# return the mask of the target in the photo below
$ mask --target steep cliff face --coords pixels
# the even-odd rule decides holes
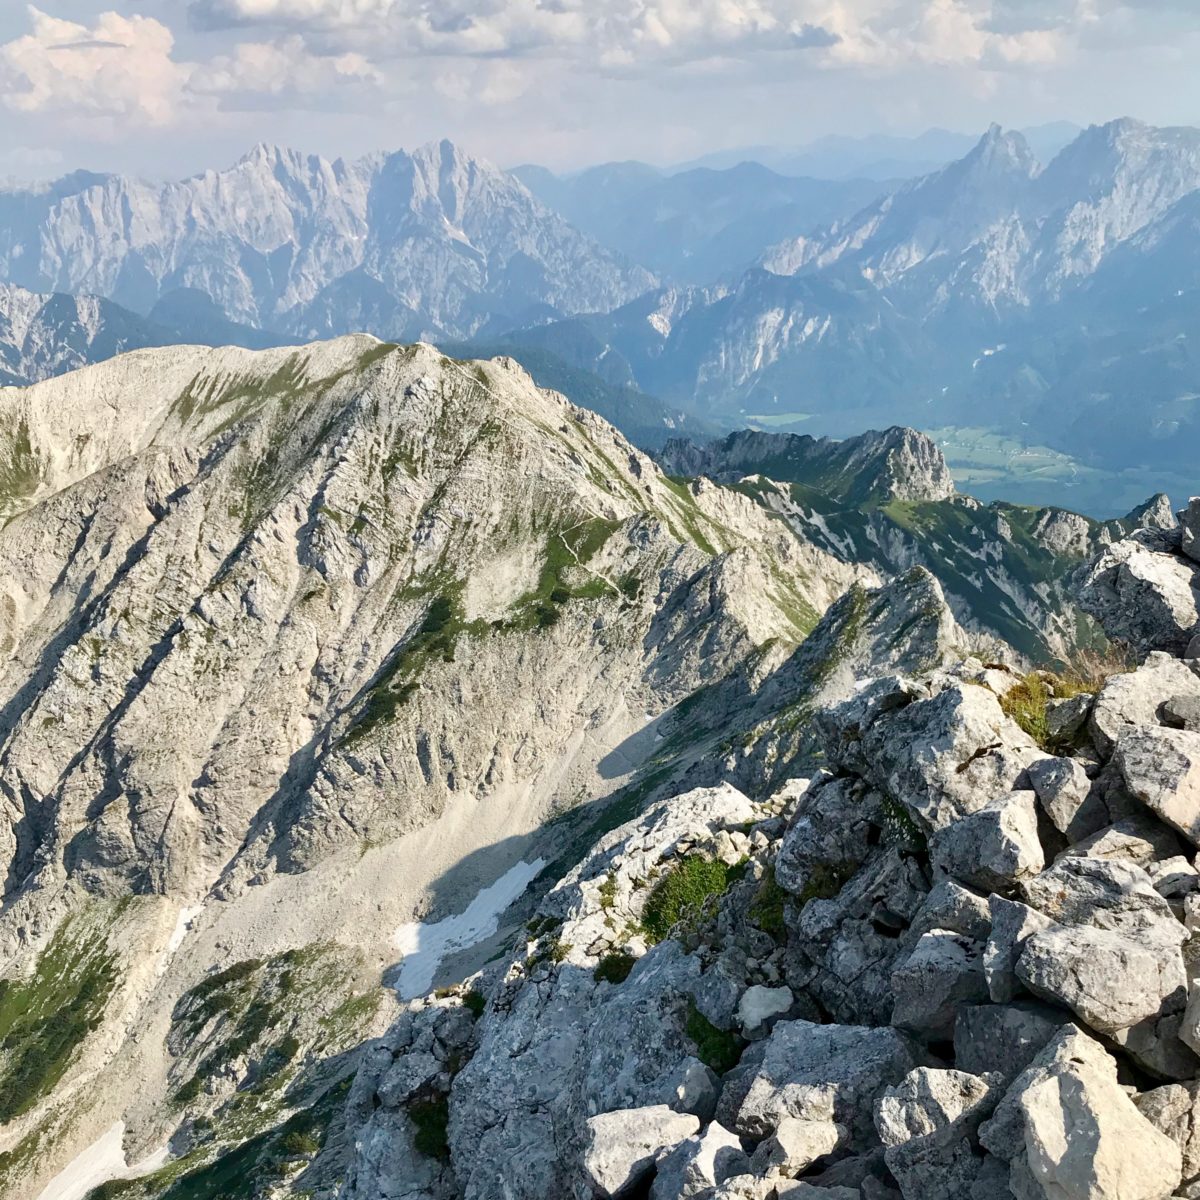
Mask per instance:
[[[29,388],[0,390],[0,795],[4,882],[0,1081],[22,1101],[7,1113],[0,1158],[5,1194],[25,1198],[120,1118],[130,1162],[170,1143],[173,1177],[200,1170],[231,1142],[316,1136],[289,1121],[329,1122],[356,1048],[395,1002],[379,982],[400,956],[396,931],[416,913],[449,913],[518,864],[569,854],[581,828],[605,820],[606,801],[663,750],[656,722],[699,690],[783,661],[840,593],[871,574],[835,561],[733,490],[675,483],[601,419],[537,388],[513,362],[458,363],[423,345],[400,348],[360,337],[266,353],[189,347],[139,352]]]

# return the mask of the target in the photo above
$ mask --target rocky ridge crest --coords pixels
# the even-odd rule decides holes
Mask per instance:
[[[1200,1101],[1200,1001],[1192,942],[1200,912],[1200,666],[1197,616],[1178,602],[1200,572],[1200,501],[1192,501],[1178,530],[1137,534],[1110,547],[1079,577],[1085,603],[1140,655],[1140,666],[1080,685],[964,659],[944,604],[934,643],[905,659],[904,626],[938,603],[937,585],[921,572],[863,597],[868,609],[889,610],[891,665],[848,655],[850,679],[807,713],[825,755],[822,770],[783,781],[760,774],[663,799],[600,841],[546,898],[513,954],[455,992],[415,1002],[372,1051],[352,1089],[349,1112],[355,1147],[345,1197],[593,1198],[640,1195],[731,1200],[1159,1200],[1200,1195],[1200,1160],[1192,1134]],[[845,641],[852,600],[833,608],[809,641],[827,647]],[[418,1131],[429,1110],[441,1113],[446,1137],[431,1156]]]

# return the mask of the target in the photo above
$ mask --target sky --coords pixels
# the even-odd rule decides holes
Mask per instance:
[[[534,161],[562,170],[618,158],[674,163],[724,148],[751,145],[799,146],[826,134],[917,133],[932,126],[971,132],[996,121],[1013,128],[1064,119],[1086,124],[1128,115],[1159,124],[1200,124],[1200,5],[1197,0],[119,0],[41,0],[37,6],[0,1],[0,177],[48,178],[78,167],[166,178],[230,164],[258,141],[276,142],[333,157],[413,146],[445,136],[503,165]]]

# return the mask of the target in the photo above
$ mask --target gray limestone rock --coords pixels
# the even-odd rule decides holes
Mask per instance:
[[[1024,1070],[1055,1036],[1064,1024],[1064,1015],[1061,1010],[1032,1001],[1021,1001],[1016,1003],[964,1006],[958,1010],[954,1033],[955,1063],[959,1069],[975,1075],[992,1075],[1011,1079]]]
[[[881,792],[903,805],[921,827],[935,832],[1011,793],[1025,768],[1042,754],[1035,745],[1003,712],[995,695],[983,688],[957,684],[945,687],[934,696],[879,712],[865,728],[859,722],[856,735],[843,755],[845,716],[836,709],[826,717],[832,753],[849,766],[857,765]]]
[[[1031,791],[1010,793],[938,830],[930,841],[932,859],[937,868],[964,883],[986,891],[1007,892],[1024,879],[1040,872],[1046,862],[1038,836],[1035,796]]]
[[[780,1121],[774,1132],[758,1146],[753,1155],[752,1164],[754,1173],[761,1176],[777,1176],[790,1178],[802,1174],[820,1159],[832,1154],[847,1139],[847,1132],[843,1127],[825,1120],[814,1120],[786,1117]]]
[[[899,1184],[905,1200],[967,1200],[982,1165],[982,1157],[973,1148],[972,1139],[979,1122],[986,1117],[996,1099],[988,1080],[959,1071],[918,1068],[882,1095],[875,1105],[876,1128],[884,1145],[887,1166]]]
[[[1146,729],[1133,730],[1122,735],[1116,749],[1115,758],[1129,791],[1168,824],[1188,838],[1193,845],[1200,845],[1200,733],[1177,729]]]
[[[1033,994],[1072,1009],[1090,1028],[1102,1033],[1115,1033],[1160,1013],[1167,998],[1187,987],[1182,955],[1109,930],[1076,927],[1052,929],[1033,934],[1025,943],[1016,966],[1016,975]]]
[[[1172,698],[1191,696],[1200,697],[1200,679],[1187,665],[1171,654],[1154,652],[1136,670],[1111,675],[1097,695],[1091,714],[1090,731],[1097,748],[1105,757],[1111,754],[1122,734],[1131,730],[1159,724],[1164,714],[1166,705]]]
[[[1097,793],[1093,793],[1091,781],[1082,765],[1076,760],[1068,758],[1045,758],[1032,763],[1028,769],[1029,781],[1051,823],[1072,842],[1078,842],[1107,826],[1112,821],[1107,808]]]
[[[871,1107],[876,1095],[907,1073],[914,1064],[912,1051],[905,1039],[892,1028],[868,1028],[794,1021],[778,1023],[764,1046],[763,1058],[747,1082],[721,1097],[717,1114],[723,1125],[744,1135],[761,1139],[770,1135],[785,1117],[822,1121],[845,1126],[853,1142],[871,1130]]]
[[[994,1002],[1003,1003],[1012,1000],[1022,989],[1016,973],[1016,965],[1027,941],[1032,935],[1053,927],[1051,919],[1029,906],[993,895],[990,899],[991,929],[983,954],[982,965],[988,993]]]
[[[1133,1097],[1142,1115],[1161,1132],[1172,1139],[1181,1150],[1183,1181],[1185,1185],[1200,1178],[1200,1082],[1190,1081],[1184,1084],[1168,1084]]]
[[[656,1160],[664,1151],[673,1149],[699,1130],[699,1121],[693,1116],[677,1113],[663,1105],[606,1112],[587,1119],[587,1131],[581,1165],[585,1177],[600,1197],[620,1197],[629,1193],[652,1169]]]
[[[988,991],[983,969],[982,945],[959,934],[944,930],[934,930],[922,936],[908,959],[892,973],[891,982],[895,998],[891,1021],[894,1026],[927,1041],[948,1039],[953,1033],[958,1010],[961,1005],[977,1003],[987,997]]]
[[[1141,655],[1157,650],[1179,655],[1185,651],[1200,621],[1200,590],[1195,563],[1171,552],[1164,534],[1140,530],[1127,539],[1109,546],[1079,573],[1075,587],[1082,608],[1096,618],[1111,638],[1127,644]]]
[[[706,1193],[731,1177],[748,1173],[750,1163],[739,1138],[713,1120],[702,1133],[689,1137],[658,1160],[655,1178],[650,1191],[651,1200],[683,1200]]]

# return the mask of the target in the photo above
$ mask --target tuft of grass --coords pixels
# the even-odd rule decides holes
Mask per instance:
[[[728,888],[744,872],[744,866],[731,867],[720,861],[697,855],[690,855],[674,864],[654,886],[643,910],[642,925],[648,939],[653,943],[662,942],[678,926],[694,927],[709,914],[715,898],[725,893]]]
[[[784,919],[784,911],[789,895],[776,880],[773,863],[767,867],[765,875],[749,908],[749,916],[762,930],[778,940],[783,940],[786,936],[786,927]]]
[[[414,1126],[414,1148],[427,1157],[447,1161],[450,1156],[447,1134],[449,1115],[448,1101],[446,1096],[413,1101],[407,1108],[408,1115]]]
[[[598,982],[609,982],[615,984],[620,984],[626,980],[637,961],[635,956],[626,951],[616,951],[602,957],[594,971],[594,979]]]
[[[716,1028],[696,1007],[694,1001],[689,999],[687,1023],[685,1027],[687,1035],[697,1046],[697,1057],[719,1075],[723,1075],[736,1066],[741,1057],[743,1042],[736,1034]]]
[[[487,998],[483,993],[473,988],[463,996],[463,1004],[472,1014],[477,1021],[487,1008]]]
[[[605,911],[611,910],[614,906],[618,888],[615,872],[609,872],[604,881],[599,888],[599,896],[601,909]]]
[[[1050,740],[1047,719],[1047,705],[1051,695],[1044,680],[1035,672],[1030,672],[1006,692],[1000,701],[1001,708],[1013,721],[1043,749],[1047,748]]]

